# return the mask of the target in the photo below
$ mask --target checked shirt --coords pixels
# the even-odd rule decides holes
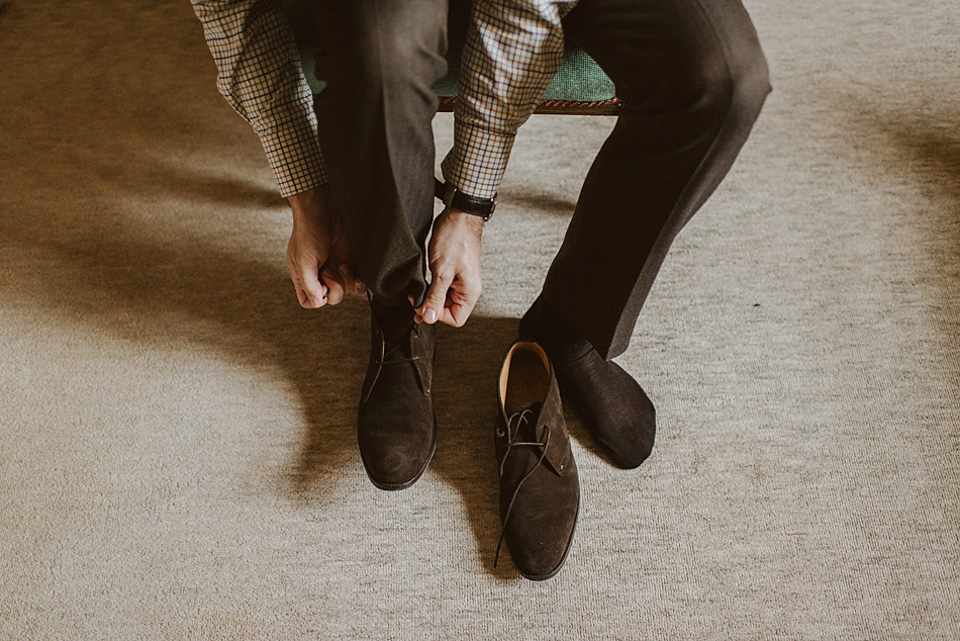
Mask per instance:
[[[459,81],[454,145],[441,165],[445,179],[466,194],[482,198],[493,198],[502,179],[518,128],[527,119],[561,65],[564,46],[561,19],[574,5],[576,0],[474,0],[474,17],[466,38]],[[217,89],[258,134],[284,197],[322,185],[327,179],[321,150],[317,141],[317,122],[312,106],[312,95],[302,72],[298,52],[280,0],[191,0],[218,70]]]

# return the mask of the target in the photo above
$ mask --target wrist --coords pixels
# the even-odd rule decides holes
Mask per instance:
[[[321,186],[291,195],[286,198],[290,206],[295,220],[306,218],[315,219],[318,215],[322,215],[331,210],[332,204],[332,196],[326,184]]]
[[[442,225],[449,230],[457,229],[462,230],[472,237],[474,237],[478,240],[482,239],[484,220],[477,215],[450,207],[446,207],[441,213],[439,217],[442,221]]]
[[[443,202],[446,207],[481,218],[485,222],[491,217],[496,207],[496,196],[489,198],[480,198],[462,192],[451,182],[446,183],[435,179],[435,196]]]

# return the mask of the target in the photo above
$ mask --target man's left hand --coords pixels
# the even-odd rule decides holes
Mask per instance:
[[[428,248],[428,259],[433,278],[422,306],[416,309],[415,321],[430,324],[439,322],[456,327],[462,327],[472,312],[480,296],[482,289],[481,260],[481,247],[483,218],[447,207],[434,222],[432,235]]]

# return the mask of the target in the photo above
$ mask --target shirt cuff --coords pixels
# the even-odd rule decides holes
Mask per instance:
[[[455,122],[455,144],[442,163],[441,168],[445,180],[463,193],[478,198],[490,199],[495,197],[506,168],[510,153],[515,139],[515,135],[493,133],[481,128],[461,122]]]
[[[315,129],[309,119],[298,118],[290,121],[272,124],[257,131],[271,167],[277,180],[281,196],[286,197],[314,188],[326,183],[329,179],[326,172]]]

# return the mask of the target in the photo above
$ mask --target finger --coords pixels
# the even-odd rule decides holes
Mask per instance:
[[[295,287],[299,304],[306,309],[312,309],[321,307],[326,304],[327,292],[325,286],[317,280],[315,276],[311,281],[310,277],[312,271],[308,267],[304,267],[292,259],[288,259],[288,263],[291,279]]]
[[[295,284],[302,290],[304,297],[301,301],[301,305],[306,308],[318,308],[326,305],[328,292],[326,287],[318,280],[318,263],[314,255],[307,253],[301,253],[298,257],[288,257],[291,268],[291,274]]]
[[[321,272],[321,278],[328,289],[327,302],[332,305],[337,305],[343,300],[345,292],[344,285],[338,273],[330,268],[324,268]]]
[[[288,262],[289,274],[295,289],[296,294],[301,307],[307,299],[306,295],[298,280],[296,272],[293,266],[292,262]]]
[[[454,327],[462,327],[470,316],[479,299],[482,289],[479,279],[467,276],[459,283],[449,291],[449,295],[441,322]]]
[[[428,290],[423,304],[420,309],[416,310],[427,324],[434,324],[443,316],[447,298],[447,293],[454,277],[443,272],[434,273],[434,279]]]
[[[472,313],[475,306],[475,302],[470,303],[454,303],[444,309],[443,315],[440,319],[441,322],[450,326],[459,328],[465,324]]]
[[[355,277],[352,269],[347,264],[342,264],[337,267],[337,272],[340,282],[343,286],[344,291],[344,295],[350,294],[355,291]]]
[[[362,280],[358,277],[354,268],[346,264],[341,264],[338,269],[344,288],[345,294],[356,294],[361,295],[366,293],[366,287]]]

